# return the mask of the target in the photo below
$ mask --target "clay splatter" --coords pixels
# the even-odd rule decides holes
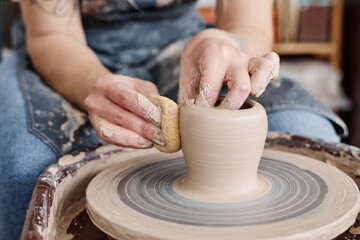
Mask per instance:
[[[62,105],[63,108],[66,112],[67,121],[62,124],[60,128],[63,132],[65,136],[69,138],[69,140],[67,143],[63,144],[62,149],[65,153],[66,152],[72,149],[72,144],[75,140],[74,135],[75,131],[85,124],[86,114],[74,108],[68,103],[64,101],[63,100]]]

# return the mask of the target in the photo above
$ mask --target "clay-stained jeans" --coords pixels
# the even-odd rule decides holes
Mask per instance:
[[[14,48],[18,50],[2,61],[0,65],[0,221],[0,240],[19,239],[28,204],[37,178],[43,170],[62,155],[79,148],[100,142],[89,122],[86,114],[76,109],[68,102],[45,85],[34,71],[26,54],[20,27],[14,30],[16,34]],[[128,75],[152,81],[157,85],[161,93],[175,100],[177,96],[180,55],[183,47],[191,36],[205,28],[193,9],[181,15],[168,20],[144,22],[140,21],[112,26],[86,26],[85,29],[89,45],[97,54],[103,63],[114,72]],[[339,135],[346,135],[346,126],[342,121],[295,83],[285,78],[281,78],[273,83],[259,100],[268,111],[269,130],[273,130],[326,139],[332,141],[339,141]]]

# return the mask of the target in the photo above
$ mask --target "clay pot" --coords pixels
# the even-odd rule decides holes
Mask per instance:
[[[264,194],[270,187],[268,180],[258,176],[257,172],[265,141],[267,132],[267,117],[264,108],[258,103],[248,99],[240,110],[230,110],[214,108],[208,108],[196,106],[193,100],[189,100],[180,108],[180,125],[181,143],[186,165],[187,173],[175,181],[173,185],[174,191],[183,196],[195,200],[209,202],[235,202],[248,200]]]

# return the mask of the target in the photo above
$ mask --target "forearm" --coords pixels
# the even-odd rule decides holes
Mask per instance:
[[[84,44],[77,41],[70,36],[63,34],[48,34],[43,36],[33,37],[27,40],[27,47],[33,64],[36,70],[43,78],[47,84],[71,102],[84,109],[84,100],[89,94],[96,79],[105,74],[110,73],[110,71],[104,67],[92,50]]]
[[[259,57],[264,55],[272,50],[273,38],[272,11],[273,13],[273,0],[230,0],[217,0],[217,21],[216,26],[217,28],[228,32],[232,34],[239,44],[241,49],[247,53],[250,57]]]
[[[250,56],[253,57],[259,57],[264,55],[272,51],[273,36],[259,29],[250,28],[246,27],[236,27],[238,28],[226,29],[227,32],[231,33],[239,44],[240,48]]]

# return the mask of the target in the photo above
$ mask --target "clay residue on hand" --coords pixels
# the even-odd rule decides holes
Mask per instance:
[[[155,143],[161,146],[165,146],[166,144],[162,135],[162,133],[160,129],[159,128],[155,128],[153,134],[153,138]]]
[[[200,91],[198,96],[195,102],[196,105],[206,107],[210,107],[212,106],[208,103],[207,98],[210,94],[212,88],[213,87],[205,82],[206,81],[201,81]]]
[[[259,90],[256,94],[255,97],[258,98],[264,93],[265,89],[261,89],[263,90]]]
[[[209,104],[207,99],[210,94],[211,90],[212,90],[212,86],[207,83],[204,79],[206,74],[206,70],[204,69],[203,68],[201,64],[199,64],[199,69],[201,76],[200,82],[199,93],[198,97],[196,99],[195,104],[199,106],[207,107],[211,107],[211,105]]]
[[[155,126],[160,127],[161,125],[161,110],[150,102],[145,96],[139,93],[136,93],[138,103],[142,117],[143,117],[150,120]]]
[[[224,98],[220,105],[219,104],[218,108],[223,109],[233,109],[234,106],[233,101],[231,96],[227,98]]]
[[[186,88],[188,87],[184,86],[179,86],[178,101],[179,106],[182,106],[189,98],[190,100],[190,96]],[[188,80],[186,79],[185,79],[182,81],[179,82],[185,82],[183,83],[188,84]],[[181,75],[180,77],[182,77]],[[187,78],[186,76],[185,78]]]
[[[152,147],[153,145],[153,143],[149,140],[145,138],[141,137],[139,137],[139,141],[138,142],[141,147]]]
[[[202,68],[201,64],[199,64],[199,71],[194,67],[192,67],[190,71],[191,71],[191,75],[192,77],[191,82],[192,90],[193,90],[195,94],[197,94],[199,90],[199,85],[201,80],[204,76],[206,72],[207,71],[203,71]],[[199,73],[200,70],[200,75]]]
[[[179,95],[178,102],[179,106],[183,105],[188,99],[193,98],[198,94],[200,81],[201,77],[199,70],[199,69],[194,66],[193,67],[192,61],[183,56],[182,60],[187,64],[185,65],[190,67],[189,68],[190,74],[183,74],[185,73],[180,74],[180,78],[183,78],[179,80],[180,84],[184,84],[181,86],[179,86]]]

